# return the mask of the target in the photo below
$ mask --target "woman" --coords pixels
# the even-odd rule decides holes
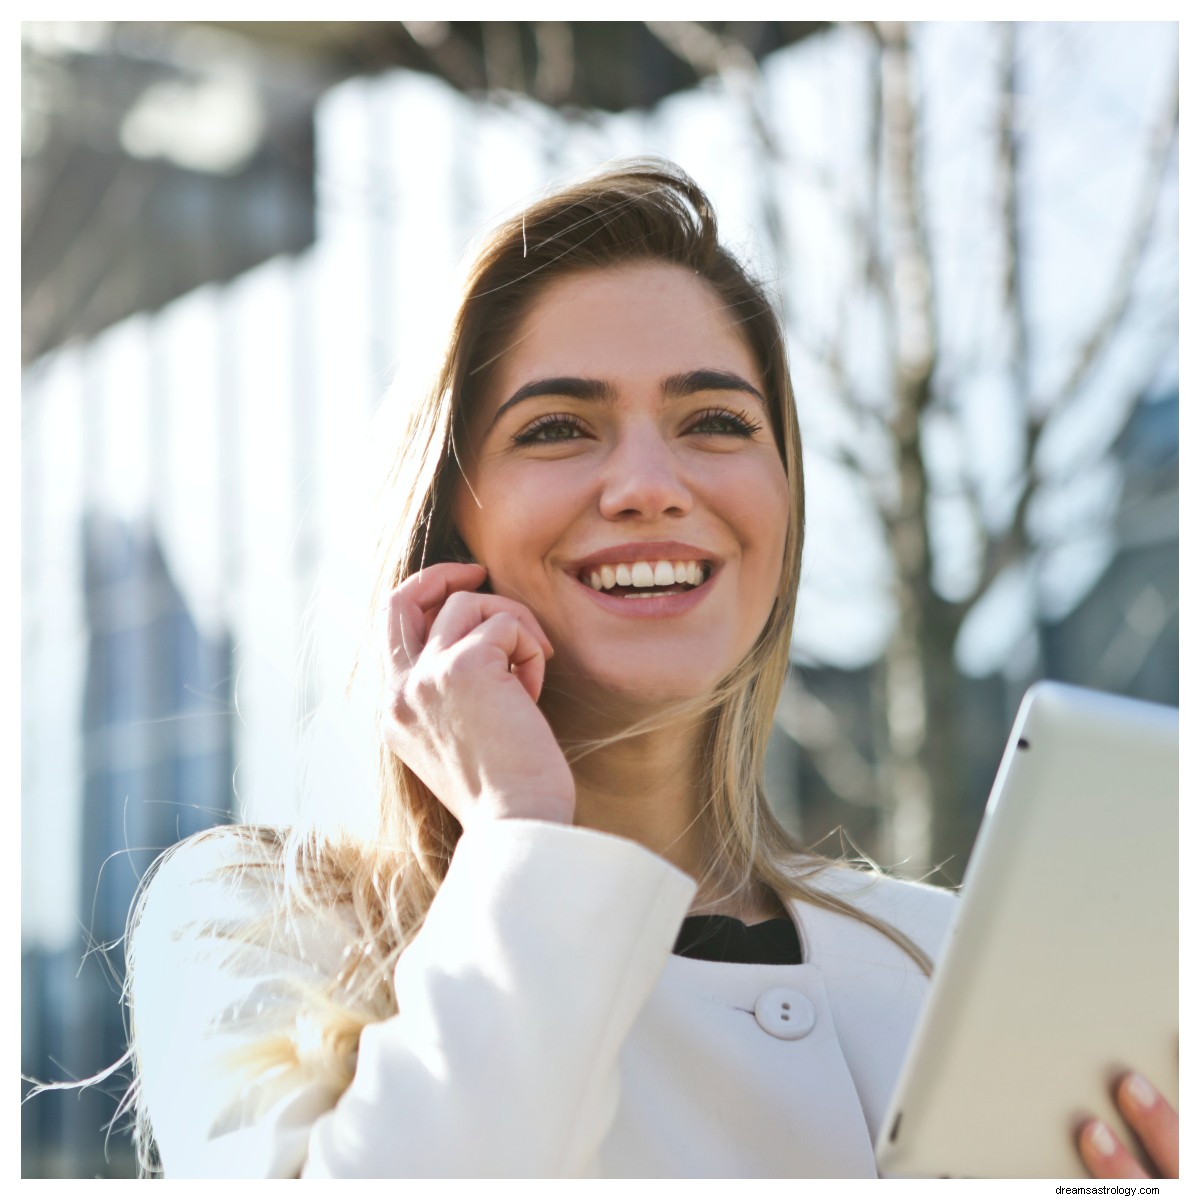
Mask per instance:
[[[389,487],[396,513],[379,546],[380,806],[373,837],[231,828],[191,840],[164,861],[146,894],[132,943],[132,1009],[143,1148],[152,1129],[167,1174],[439,1176],[838,1176],[875,1174],[871,1148],[954,904],[947,892],[853,872],[797,851],[769,813],[760,780],[765,744],[787,663],[804,531],[800,443],[781,330],[763,292],[719,244],[709,202],[692,181],[667,163],[627,164],[550,196],[496,231],[472,270],[437,387],[412,414]]]

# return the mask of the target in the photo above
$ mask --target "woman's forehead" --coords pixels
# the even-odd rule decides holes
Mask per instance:
[[[500,350],[483,395],[485,409],[496,410],[512,392],[534,379],[562,377],[593,379],[619,390],[623,385],[643,385],[700,369],[721,370],[744,377],[758,392],[764,393],[761,369],[740,325],[708,280],[675,263],[647,262],[574,273],[551,282],[535,296],[515,328],[510,344]]]

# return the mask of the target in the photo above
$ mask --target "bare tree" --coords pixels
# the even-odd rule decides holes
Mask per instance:
[[[1142,162],[1138,196],[1106,295],[1095,305],[1091,330],[1080,340],[1065,376],[1042,395],[1034,393],[1028,298],[1023,283],[1022,138],[1016,116],[1020,94],[1017,31],[1010,23],[996,26],[998,73],[995,113],[996,218],[1003,254],[1001,309],[1008,327],[1010,390],[1022,423],[1022,458],[1015,498],[1002,522],[987,519],[978,477],[964,460],[958,471],[979,545],[977,578],[966,594],[949,600],[936,588],[930,523],[931,475],[921,434],[931,409],[960,422],[962,409],[951,402],[958,380],[939,373],[932,262],[921,187],[918,137],[921,115],[908,28],[886,23],[874,28],[880,48],[880,124],[890,238],[890,304],[895,332],[892,347],[893,395],[889,425],[898,484],[894,503],[881,509],[893,560],[896,621],[883,664],[887,701],[888,763],[896,822],[895,852],[918,862],[953,860],[959,872],[974,831],[963,822],[962,725],[957,716],[962,697],[954,650],[965,619],[1007,568],[1024,567],[1035,591],[1030,613],[1033,631],[1038,629],[1036,584],[1041,547],[1030,526],[1030,508],[1046,481],[1037,451],[1048,427],[1073,409],[1130,312],[1135,283],[1150,237],[1179,118],[1177,83],[1150,137]],[[1124,402],[1131,411],[1148,379],[1127,391]]]
[[[893,855],[920,865],[953,860],[952,874],[960,874],[973,834],[963,807],[965,750],[959,709],[963,695],[954,652],[965,620],[1006,570],[1022,569],[1031,589],[1028,617],[1035,636],[1039,625],[1038,574],[1043,548],[1030,525],[1031,507],[1049,483],[1038,452],[1047,429],[1078,408],[1095,371],[1132,314],[1135,283],[1154,228],[1157,203],[1170,165],[1178,116],[1177,84],[1150,135],[1141,161],[1137,197],[1106,293],[1081,299],[1095,314],[1060,381],[1035,391],[1023,235],[1028,215],[1024,210],[1019,35],[1012,25],[996,26],[995,171],[995,225],[1002,254],[1000,310],[1006,327],[1009,393],[1021,427],[1021,459],[1013,497],[999,520],[984,505],[981,477],[969,459],[962,407],[953,401],[964,380],[942,367],[934,295],[934,273],[920,163],[921,95],[908,27],[894,23],[873,27],[879,58],[878,119],[879,155],[886,197],[881,218],[865,226],[880,241],[864,257],[885,267],[866,274],[877,283],[890,318],[892,392],[887,421],[894,479],[889,490],[875,489],[892,559],[895,623],[882,663],[887,735],[885,782],[894,811]],[[957,433],[960,450],[957,472],[961,496],[972,519],[978,569],[966,593],[948,599],[935,584],[936,551],[930,521],[933,483],[925,434],[934,415]],[[1149,378],[1127,388],[1123,403],[1131,411]],[[1157,316],[1165,330],[1175,319],[1170,304]],[[843,389],[842,400],[854,407],[857,398]]]

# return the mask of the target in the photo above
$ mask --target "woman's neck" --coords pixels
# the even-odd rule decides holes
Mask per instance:
[[[576,756],[571,749],[587,746],[581,735],[568,736],[558,720],[556,730],[568,753],[576,783],[576,824],[636,841],[703,884],[692,911],[729,914],[750,924],[780,914],[779,901],[759,884],[748,888],[735,881],[711,878],[714,850],[704,809],[710,798],[711,785],[697,776],[708,718],[693,716],[684,721],[604,744]],[[591,734],[591,740],[603,742],[604,735]]]
[[[706,825],[701,816],[705,799],[696,783],[696,764],[700,756],[702,730],[670,728],[631,737],[589,751],[571,763],[576,783],[576,824],[632,839],[692,876],[699,877],[707,860]]]

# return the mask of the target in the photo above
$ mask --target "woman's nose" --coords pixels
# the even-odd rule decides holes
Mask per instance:
[[[691,510],[693,503],[691,491],[680,474],[680,466],[660,431],[656,430],[629,431],[623,436],[606,460],[600,498],[600,513],[609,520],[630,517],[655,518],[661,516],[683,516]]]

